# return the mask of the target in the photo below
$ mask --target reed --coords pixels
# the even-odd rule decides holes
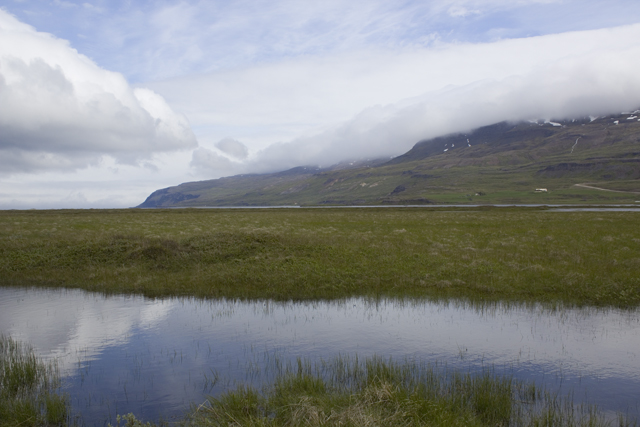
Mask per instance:
[[[315,364],[299,360],[297,365],[289,365],[272,385],[260,390],[242,387],[194,407],[182,424],[189,427],[238,425],[247,426],[519,426],[606,426],[612,424],[593,406],[576,406],[569,397],[559,397],[527,383],[500,376],[489,370],[478,374],[464,373],[412,362],[397,363],[393,361],[374,358],[359,361],[355,358],[340,357],[328,363],[322,362]],[[636,425],[623,418],[619,418],[620,425]]]
[[[60,384],[59,375],[55,363],[45,363],[36,356],[32,349],[8,337],[1,335],[0,340],[0,426],[4,427],[27,426],[65,426],[70,424],[68,400],[66,396],[60,392]]]

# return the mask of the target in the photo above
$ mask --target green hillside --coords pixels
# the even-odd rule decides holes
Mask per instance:
[[[480,128],[467,134],[457,134],[418,142],[410,151],[389,161],[373,161],[339,165],[326,169],[300,167],[279,173],[237,176],[183,184],[154,192],[138,207],[259,206],[288,205],[368,205],[401,204],[604,203],[633,203],[640,198],[640,122],[637,112],[597,118],[544,122],[500,123]]]

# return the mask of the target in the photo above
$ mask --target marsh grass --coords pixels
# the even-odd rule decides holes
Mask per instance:
[[[598,426],[612,425],[592,406],[575,406],[569,397],[559,397],[527,383],[500,376],[489,370],[478,374],[462,373],[435,366],[408,362],[402,363],[376,358],[360,361],[356,358],[339,357],[330,363],[320,362],[312,365],[299,359],[297,365],[288,365],[273,384],[262,390],[242,387],[194,407],[183,423],[188,426],[407,426]],[[619,425],[633,425],[621,417]]]
[[[640,238],[637,212],[548,212],[543,209],[473,208],[451,211],[403,208],[363,209],[213,210],[194,209],[170,210],[61,211],[0,211],[0,285],[74,287],[107,293],[137,293],[152,297],[182,296],[288,300],[345,298],[354,296],[447,299],[453,298],[482,303],[494,301],[533,302],[568,305],[635,307],[640,303]]]
[[[6,336],[0,336],[0,426],[12,427],[19,426],[66,426],[69,422],[68,402],[66,396],[60,393],[60,381],[56,365],[52,363],[46,363],[37,358],[32,349]]]

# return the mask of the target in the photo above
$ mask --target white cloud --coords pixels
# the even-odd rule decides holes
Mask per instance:
[[[232,161],[226,157],[217,153],[216,151],[201,147],[193,151],[192,158],[190,165],[201,173],[210,174],[213,170],[218,176],[222,176],[235,173],[245,166],[243,165]]]
[[[392,52],[382,50],[297,59],[225,73],[214,73],[189,80],[179,79],[151,85],[189,113],[195,123],[210,131],[216,128],[241,138],[251,150],[246,162],[233,162],[205,146],[195,153],[192,164],[202,173],[208,169],[209,176],[237,173],[274,171],[301,165],[327,165],[347,159],[393,156],[403,153],[419,140],[454,132],[462,132],[504,120],[524,120],[532,118],[557,118],[617,112],[640,106],[640,24],[611,29],[577,32],[480,44],[440,44],[436,47]],[[278,130],[293,128],[299,133],[296,138]],[[264,139],[265,133],[273,136],[269,142]]]
[[[639,47],[607,54],[600,52],[593,57],[572,58],[536,70],[524,76],[512,76],[500,81],[490,80],[427,94],[397,104],[369,108],[335,129],[312,137],[296,139],[288,143],[274,144],[257,153],[248,169],[268,171],[287,168],[299,165],[316,165],[327,166],[346,159],[375,158],[398,155],[408,151],[418,140],[459,132],[466,132],[479,127],[503,121],[518,121],[530,119],[555,119],[583,117],[593,114],[600,115],[636,109],[640,106],[640,79],[636,72],[640,51]]]
[[[224,138],[215,144],[216,148],[229,155],[237,159],[246,159],[249,153],[248,148],[243,143],[232,138]]]
[[[196,147],[197,142],[185,117],[174,112],[160,96],[148,89],[132,89],[122,75],[102,69],[70,47],[67,42],[36,31],[0,9],[0,137],[0,169],[3,173],[34,172],[51,169],[68,171],[99,163],[103,155],[108,154],[122,162],[134,163],[156,153]]]

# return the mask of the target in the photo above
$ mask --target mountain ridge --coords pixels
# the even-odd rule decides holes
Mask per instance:
[[[379,159],[354,162],[343,162],[328,168],[303,166],[268,174],[242,175],[180,184],[155,191],[138,208],[167,207],[309,205],[366,205],[391,204],[558,202],[562,203],[587,202],[610,203],[635,202],[634,189],[640,191],[640,120],[637,112],[564,120],[501,122],[481,127],[466,133],[457,133],[419,141],[407,152],[391,159]],[[535,193],[535,188],[551,188],[544,194]],[[599,186],[616,191],[605,194]]]

